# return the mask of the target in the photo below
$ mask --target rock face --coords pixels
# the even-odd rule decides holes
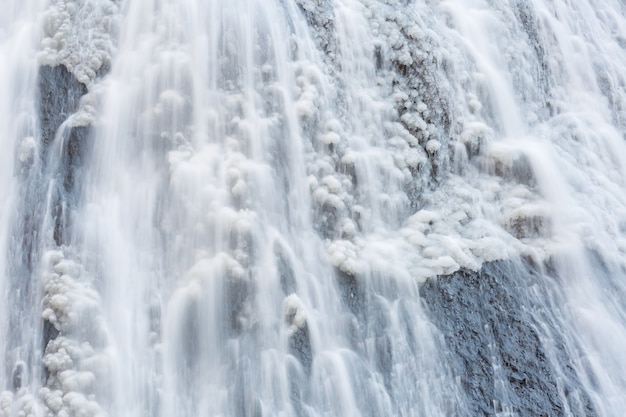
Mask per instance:
[[[55,244],[60,245],[66,242],[70,222],[69,213],[74,206],[76,199],[75,195],[79,189],[79,172],[90,144],[91,132],[91,126],[81,126],[69,127],[67,138],[60,143],[62,147],[59,161],[55,163],[55,158],[48,158],[50,147],[59,129],[69,116],[78,110],[80,100],[87,92],[87,87],[81,83],[62,65],[52,66],[40,66],[38,76],[39,100],[39,116],[41,132],[41,154],[43,170],[53,170],[62,180],[60,186],[55,187],[55,200],[53,212],[55,228],[54,233]]]
[[[626,412],[626,209],[626,149],[623,134],[626,130],[626,9],[621,0],[582,1],[566,9],[557,1],[448,2],[393,0],[243,0],[231,2],[121,2],[117,0],[52,0],[35,11],[8,0],[7,13],[27,8],[27,13],[0,18],[0,134],[4,151],[0,158],[0,260],[0,348],[0,416],[235,416],[622,417]],[[577,256],[588,249],[599,252],[589,263]]]
[[[33,370],[41,366],[34,353],[46,347],[49,342],[57,337],[59,332],[52,324],[44,320],[41,329],[41,348],[24,330],[24,323],[29,320],[40,322],[40,312],[30,307],[41,304],[38,282],[42,248],[41,238],[43,229],[51,213],[55,224],[55,239],[61,244],[61,223],[67,223],[67,219],[62,220],[67,214],[69,195],[74,187],[76,168],[80,164],[76,149],[87,128],[72,129],[65,144],[69,149],[61,155],[62,162],[51,162],[50,154],[56,134],[62,124],[78,109],[80,98],[87,92],[87,88],[62,66],[41,66],[39,70],[37,80],[38,96],[37,107],[40,136],[36,139],[30,136],[22,140],[19,169],[20,195],[16,202],[16,216],[12,226],[14,235],[22,237],[11,242],[10,252],[15,254],[8,265],[11,278],[9,289],[12,295],[7,301],[10,325],[6,335],[11,353],[7,361],[14,369],[11,379],[13,387],[16,391],[33,379]],[[61,177],[61,183],[54,191],[54,206],[51,211],[47,206],[50,178]],[[25,362],[13,363],[20,358]]]
[[[538,320],[544,307],[551,303],[558,304],[557,292],[549,290],[554,278],[543,275],[525,263],[510,261],[499,261],[485,264],[479,272],[462,270],[450,275],[428,280],[420,289],[428,314],[444,336],[448,359],[458,377],[469,401],[466,416],[512,415],[517,416],[596,416],[597,413],[572,365],[575,354],[560,336],[560,323],[546,322],[543,316],[541,325]]]
[[[81,97],[87,93],[87,87],[81,83],[62,65],[52,66],[43,66],[39,68],[38,80],[39,94],[40,98],[39,103],[39,116],[42,133],[42,141],[44,145],[47,145],[53,140],[56,133],[61,124],[66,120],[68,116],[76,111]]]

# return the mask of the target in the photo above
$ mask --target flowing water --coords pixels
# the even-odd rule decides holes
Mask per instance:
[[[0,224],[0,416],[575,416],[622,417],[626,412],[626,75],[626,8],[621,0],[229,0],[6,0],[0,18]]]

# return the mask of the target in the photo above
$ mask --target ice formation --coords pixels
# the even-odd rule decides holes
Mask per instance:
[[[100,299],[80,265],[65,258],[61,252],[50,252],[45,255],[45,262],[49,269],[44,271],[43,286],[43,306],[42,319],[55,327],[57,336],[49,341],[45,347],[43,362],[48,380],[40,393],[50,416],[69,416],[73,415],[102,416],[107,415],[97,402],[98,382],[104,381],[109,371],[107,363],[109,362],[107,348],[109,343],[105,323],[100,311]]]
[[[86,85],[92,84],[98,74],[103,75],[110,65],[115,46],[115,40],[118,34],[118,20],[119,13],[117,1],[103,0],[87,0],[73,1],[60,0],[52,2],[44,14],[43,21],[44,37],[41,44],[42,52],[39,58],[40,64],[49,66],[64,65],[76,78],[80,82]]]
[[[563,340],[564,352],[582,352],[573,367],[595,397],[594,416],[618,416],[626,401],[610,387],[626,387],[611,358],[624,356],[593,342],[592,334],[623,347],[624,325],[609,318],[626,316],[619,301],[602,306],[600,292],[622,287],[619,282],[595,283],[567,263],[576,253],[596,254],[601,269],[616,274],[626,268],[625,118],[626,12],[619,0],[530,2],[357,0],[234,0],[229,2],[169,1],[56,0],[48,4],[27,1],[25,16],[15,0],[0,19],[0,84],[0,135],[7,150],[0,159],[0,270],[0,289],[8,301],[0,310],[0,331],[12,336],[0,344],[6,359],[0,362],[0,416],[211,415],[265,416],[274,415],[462,415],[465,387],[454,374],[441,335],[427,317],[419,289],[438,276],[476,273],[493,260],[522,260],[539,271],[558,270],[568,310],[550,322],[581,334],[579,342]],[[36,101],[58,100],[71,106],[59,113]],[[517,370],[513,381],[499,380],[497,390],[525,380]],[[597,313],[607,327],[594,330],[589,311]],[[493,407],[497,415],[516,415],[513,409]],[[615,411],[601,411],[606,397]],[[24,335],[15,335],[16,322],[25,327]],[[545,361],[559,364],[559,351]],[[589,289],[582,304],[578,288]],[[493,359],[494,374],[504,365]]]

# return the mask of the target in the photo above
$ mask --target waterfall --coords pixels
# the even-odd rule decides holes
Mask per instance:
[[[0,417],[233,416],[623,417],[626,412],[626,74],[626,5],[620,0],[66,0],[5,0],[0,17],[0,252]]]

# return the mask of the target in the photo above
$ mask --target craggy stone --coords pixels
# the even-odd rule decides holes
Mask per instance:
[[[571,366],[571,358],[562,340],[552,340],[556,350],[556,364],[550,361],[547,349],[542,343],[541,327],[532,313],[540,303],[545,301],[530,293],[531,287],[550,277],[542,276],[528,265],[510,261],[498,261],[486,264],[479,272],[462,270],[450,275],[430,279],[421,286],[420,292],[429,316],[445,337],[446,347],[446,356],[459,378],[468,400],[467,416],[495,416],[501,412],[510,412],[517,416],[565,416],[565,410],[569,408],[574,417],[592,417],[598,415],[579,378]],[[552,338],[560,338],[559,322],[545,322],[545,317],[541,320],[553,327]],[[567,374],[561,380],[563,391],[558,390],[557,372]],[[541,297],[555,297],[554,293]],[[563,404],[564,392],[567,404]]]
[[[87,93],[87,87],[81,83],[63,66],[59,65],[54,67],[46,66],[39,67],[38,79],[39,97],[39,119],[42,137],[41,137],[44,149],[52,142],[59,127],[68,117],[78,109],[80,98]]]

